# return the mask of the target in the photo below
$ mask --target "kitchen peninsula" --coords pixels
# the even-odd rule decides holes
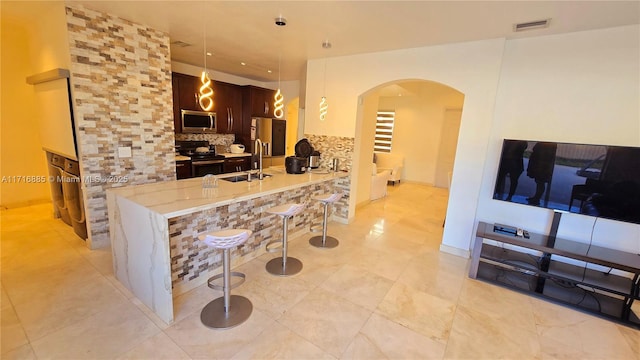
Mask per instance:
[[[290,202],[302,203],[310,200],[313,196],[330,192],[343,192],[347,195],[337,203],[332,217],[338,221],[347,223],[348,215],[349,174],[342,172],[288,174],[279,168],[270,168],[264,172],[273,175],[261,180],[230,182],[222,178],[245,173],[219,175],[218,187],[202,188],[203,178],[196,178],[116,188],[107,191],[107,199],[114,270],[114,276],[140,300],[168,324],[174,320],[173,298],[204,283],[222,264],[221,255],[209,250],[196,239],[202,233],[229,228],[248,228],[254,233],[244,245],[231,251],[232,266],[236,266],[265,253],[264,244],[281,236],[281,222],[264,210]],[[309,231],[311,223],[322,216],[322,207],[311,200],[306,210],[289,222],[289,233],[291,237],[299,236]]]

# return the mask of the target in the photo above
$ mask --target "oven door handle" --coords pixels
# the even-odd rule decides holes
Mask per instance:
[[[192,161],[192,166],[203,165],[222,164],[224,163],[224,160],[204,160],[202,161]]]

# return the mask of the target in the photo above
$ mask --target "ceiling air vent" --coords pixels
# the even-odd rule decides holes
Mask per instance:
[[[181,48],[187,47],[193,45],[188,43],[178,40],[171,42],[171,45],[173,45],[177,47],[183,47]]]
[[[548,27],[551,19],[545,19],[543,20],[533,21],[529,22],[514,24],[513,28],[515,32],[523,31],[527,30],[544,28]]]

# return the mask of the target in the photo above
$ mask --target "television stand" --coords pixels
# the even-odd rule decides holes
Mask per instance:
[[[640,300],[640,255],[557,238],[553,246],[549,246],[548,236],[532,233],[527,238],[500,231],[504,226],[480,222],[476,234],[469,273],[469,278],[480,279],[526,293],[577,308],[640,329],[640,320],[632,308],[633,300]],[[600,266],[604,270],[597,270],[581,265],[576,265],[574,260]]]

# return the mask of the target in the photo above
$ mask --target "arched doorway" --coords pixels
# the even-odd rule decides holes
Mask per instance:
[[[405,160],[401,178],[406,181],[441,187],[449,187],[449,175],[452,171],[464,99],[464,94],[449,86],[427,80],[405,79],[379,85],[362,94],[359,98],[356,126],[356,137],[354,147],[355,156],[351,189],[356,201],[352,203],[354,207],[368,202],[371,189],[371,182],[377,112],[381,110],[392,110],[395,114],[391,152],[401,155]]]

